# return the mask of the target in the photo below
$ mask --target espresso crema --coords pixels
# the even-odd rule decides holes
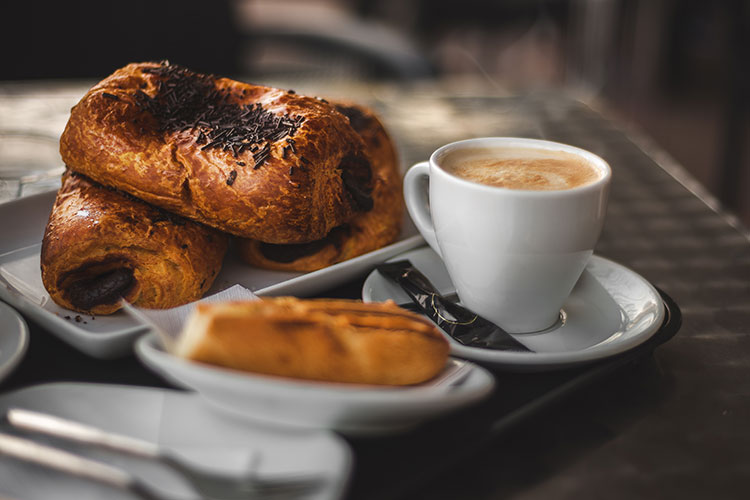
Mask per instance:
[[[524,148],[473,148],[450,151],[437,159],[441,168],[451,174],[466,180],[490,186],[521,190],[536,190],[541,191],[564,190],[590,184],[601,178],[602,174],[594,165],[579,156],[566,152]]]

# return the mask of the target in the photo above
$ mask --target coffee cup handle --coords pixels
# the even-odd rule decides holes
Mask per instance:
[[[412,220],[419,231],[427,243],[436,253],[442,257],[436,238],[432,219],[429,208],[429,181],[430,171],[429,162],[421,162],[412,166],[406,173],[403,184],[405,204]]]

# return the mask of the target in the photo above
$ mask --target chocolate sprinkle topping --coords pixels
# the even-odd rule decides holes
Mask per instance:
[[[102,93],[103,97],[116,101],[119,101],[119,97],[113,94],[105,92]]]
[[[265,161],[270,155],[270,144],[266,143],[264,147],[259,151],[252,156],[255,162],[253,169],[258,169]]]
[[[229,175],[226,181],[226,184],[230,186],[233,184],[236,179],[237,175],[237,171],[233,170],[232,170]]]
[[[136,102],[140,108],[156,117],[161,132],[179,132],[187,130],[197,130],[196,143],[202,144],[201,150],[218,148],[232,153],[235,158],[244,151],[259,144],[266,144],[253,156],[257,170],[270,155],[270,143],[294,134],[305,118],[276,115],[267,111],[259,104],[242,104],[229,101],[233,97],[230,91],[215,88],[215,76],[196,73],[180,66],[163,63],[156,68],[143,68],[143,72],[158,76],[157,93],[153,98],[142,91],[136,92]]]

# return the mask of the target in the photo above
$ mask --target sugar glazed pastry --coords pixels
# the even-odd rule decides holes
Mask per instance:
[[[41,269],[43,284],[56,304],[67,309],[94,314],[109,314],[119,310],[121,297],[141,308],[169,308],[199,299],[211,286],[221,267],[228,243],[228,235],[164,211],[119,191],[99,185],[79,173],[65,172],[46,228],[41,248]]]
[[[257,267],[276,270],[309,272],[320,269],[382,247],[395,241],[399,233],[404,210],[402,194],[401,175],[394,146],[385,129],[374,113],[366,108],[352,103],[333,103],[336,110],[348,118],[351,125],[364,141],[365,151],[372,166],[373,178],[372,198],[373,209],[356,215],[349,221],[335,228],[323,238],[308,243],[290,244],[277,244],[247,239],[240,240],[238,247],[241,258],[246,262]]]
[[[282,297],[243,302],[199,303],[187,322],[175,348],[176,355],[196,361],[244,371],[322,381],[387,385],[408,385],[427,381],[442,371],[446,364],[449,350],[448,343],[432,323],[420,316],[402,309],[393,303],[365,303],[351,300],[304,300]]]
[[[243,83],[194,72],[168,63],[134,63],[118,70],[92,88],[72,110],[60,143],[61,158],[70,169],[84,174],[95,181],[126,192],[153,205],[235,235],[277,244],[303,243],[320,239],[358,214],[372,209],[373,182],[370,162],[362,140],[345,117],[324,100],[296,95],[294,92]]]

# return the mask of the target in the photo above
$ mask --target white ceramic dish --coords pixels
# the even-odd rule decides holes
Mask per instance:
[[[519,371],[539,371],[562,368],[603,359],[629,350],[645,341],[658,331],[664,319],[664,305],[658,292],[649,282],[628,268],[598,256],[593,256],[563,307],[565,321],[539,333],[514,335],[514,337],[535,352],[513,352],[467,347],[451,339],[451,349],[453,355],[508,370]],[[455,291],[444,265],[436,253],[427,246],[404,253],[390,260],[407,259],[428,277],[443,295]],[[404,304],[411,303],[408,295],[397,285],[389,281],[374,270],[363,284],[362,298],[366,302],[392,300]]]
[[[145,327],[129,315],[120,312],[107,316],[86,316],[59,307],[50,298],[42,284],[39,266],[41,243],[45,227],[56,193],[49,192],[0,204],[0,219],[3,223],[4,236],[0,241],[0,297],[76,348],[94,357],[109,358],[130,354],[135,338],[146,331]],[[209,294],[240,284],[259,295],[284,295],[307,296],[331,288],[367,271],[392,256],[420,245],[423,241],[406,215],[402,234],[396,243],[344,262],[311,273],[297,273],[262,270],[245,265],[231,251],[225,260],[222,270]]]
[[[340,384],[299,380],[240,372],[193,362],[171,355],[164,351],[154,333],[141,337],[136,344],[136,355],[148,366],[172,382],[195,390],[214,407],[226,413],[254,421],[272,422],[294,428],[324,428],[352,435],[393,433],[408,429],[426,420],[476,402],[489,395],[494,385],[494,377],[484,369],[467,361],[451,359],[442,374],[433,380],[417,386],[399,387],[386,387]]]
[[[0,382],[10,374],[23,358],[27,350],[29,333],[27,324],[23,319],[13,308],[0,301]]]
[[[352,464],[351,452],[344,440],[332,433],[321,431],[296,432],[255,425],[223,417],[207,409],[196,395],[179,391],[139,387],[73,383],[57,383],[31,387],[0,396],[0,415],[13,406],[53,414],[152,442],[179,455],[199,468],[208,469],[232,476],[251,471],[261,475],[309,474],[321,477],[323,481],[320,488],[304,497],[309,499],[326,500],[341,498],[346,488]],[[37,500],[133,499],[129,495],[109,487],[75,478],[0,456],[0,496]],[[36,437],[41,442],[49,442],[95,459],[108,462],[132,472],[157,487],[182,498],[196,498],[182,479],[167,469],[151,462],[85,447],[80,447]],[[7,424],[0,424],[3,431],[8,432]]]

